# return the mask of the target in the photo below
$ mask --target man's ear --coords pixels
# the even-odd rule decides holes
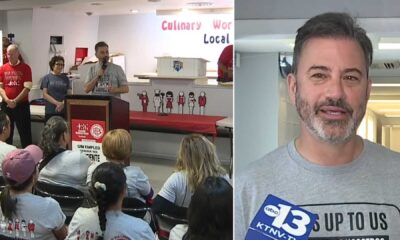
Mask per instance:
[[[287,77],[287,82],[288,94],[293,105],[295,105],[296,93],[298,89],[297,88],[297,80],[294,74],[292,73],[290,73]]]

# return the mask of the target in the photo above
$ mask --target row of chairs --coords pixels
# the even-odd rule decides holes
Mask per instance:
[[[90,206],[90,198],[81,191],[72,187],[56,185],[43,182],[37,182],[35,189],[35,194],[46,197],[51,197],[57,201],[58,201],[63,211],[67,218],[66,222],[68,225],[75,211],[82,206]],[[183,224],[187,223],[187,220],[164,214],[159,214],[155,215],[152,211],[150,207],[138,199],[132,198],[124,198],[123,207],[122,211],[127,214],[135,217],[145,219],[145,216],[149,216],[149,224],[153,231],[159,235],[159,239],[168,239],[170,230],[177,224]]]

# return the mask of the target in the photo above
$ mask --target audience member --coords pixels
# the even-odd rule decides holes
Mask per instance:
[[[64,104],[65,96],[72,93],[70,82],[67,76],[63,74],[64,64],[64,58],[61,56],[53,56],[49,63],[50,69],[52,71],[41,79],[41,88],[43,91],[43,97],[47,100],[45,108],[45,123],[51,117],[56,115],[61,116],[65,118]]]
[[[132,139],[129,132],[123,129],[115,129],[106,133],[103,139],[102,146],[102,150],[107,160],[114,163],[122,166],[126,176],[127,176],[127,186],[128,192],[127,196],[131,198],[135,198],[139,199],[144,202],[150,203],[152,199],[153,194],[153,190],[149,182],[148,178],[140,167],[134,166],[126,166],[124,165],[126,161],[129,161],[132,153]],[[88,170],[87,177],[87,184],[90,184],[92,174],[94,170],[101,162],[98,162],[91,165]]]
[[[188,210],[188,224],[180,224],[175,226],[171,231],[169,236],[169,240],[232,240],[233,220],[233,192],[232,187],[228,181],[221,177],[207,177],[203,183],[196,189],[192,197]]]
[[[69,231],[67,239],[87,239],[89,235],[91,239],[155,239],[155,236],[148,224],[142,220],[125,214],[121,211],[123,199],[126,193],[127,188],[126,181],[126,177],[123,170],[119,165],[110,162],[106,162],[101,164],[94,170],[91,181],[90,190],[97,203],[97,207],[89,208],[79,208],[74,215],[69,226]]]
[[[5,227],[0,233],[1,236],[5,236],[11,239],[64,239],[67,234],[67,228],[64,222],[66,218],[62,211],[58,202],[51,198],[33,195],[32,191],[37,179],[38,175],[37,165],[42,158],[42,152],[40,148],[34,145],[30,145],[24,149],[18,149],[14,150],[7,155],[2,164],[2,169],[6,185],[0,196],[1,211],[0,212],[0,226],[8,226],[6,231]]]
[[[0,164],[1,164],[6,155],[13,150],[17,149],[16,148],[15,146],[8,144],[5,142],[8,137],[9,137],[10,133],[10,120],[6,113],[1,111],[0,112]],[[0,175],[2,175],[1,172]]]
[[[215,145],[209,141],[205,136],[195,134],[184,137],[180,145],[176,167],[176,171],[169,177],[154,200],[152,208],[155,213],[165,213],[174,216],[184,218],[193,193],[200,184],[209,176],[223,176],[228,179],[225,169],[220,164],[216,151]]]
[[[74,187],[83,190],[87,189],[86,183],[87,173],[89,167],[91,163],[90,159],[85,154],[75,151],[67,150],[70,139],[70,135],[67,122],[61,116],[53,116],[48,120],[43,129],[41,141],[39,145],[43,149],[44,157],[39,166],[40,173],[39,176],[39,181],[60,185]]]
[[[20,61],[19,58],[20,53],[17,45],[11,44],[7,49],[7,55],[9,62],[0,67],[0,95],[3,100],[1,106],[1,110],[6,112],[10,119],[11,127],[10,135],[6,142],[9,144],[13,144],[14,121],[15,122],[19,133],[22,147],[26,147],[32,143],[30,104],[29,106],[28,95],[32,85],[32,75],[31,68],[26,64]]]

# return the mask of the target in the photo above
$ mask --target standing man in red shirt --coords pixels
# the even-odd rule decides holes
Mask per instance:
[[[13,139],[14,122],[15,122],[19,133],[22,147],[24,148],[32,143],[30,113],[30,109],[28,97],[29,92],[32,86],[32,74],[31,69],[27,64],[23,63],[19,60],[19,51],[17,45],[11,44],[7,49],[7,57],[9,62],[0,67],[0,95],[2,98],[1,110],[6,112],[10,119],[11,132],[9,137],[6,142],[12,145]]]
[[[233,45],[231,44],[224,48],[220,55],[218,62],[218,76],[217,81],[220,82],[229,82],[233,81]]]

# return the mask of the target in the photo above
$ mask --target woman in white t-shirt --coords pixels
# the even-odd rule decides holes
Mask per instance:
[[[67,146],[70,141],[70,136],[68,124],[61,116],[52,116],[46,123],[42,132],[40,146],[43,150],[44,159],[41,162],[39,166],[40,173],[39,177],[39,181],[41,181],[52,184],[73,187],[86,192],[87,188],[86,183],[87,171],[92,161],[84,154],[76,151],[67,150]]]
[[[220,176],[229,179],[224,168],[221,165],[217,155],[215,145],[202,135],[197,134],[193,134],[184,137],[181,142],[176,165],[176,171],[167,180],[154,200],[152,208],[155,214],[164,213],[177,217],[184,218],[186,217],[186,211],[189,205],[193,193],[200,184],[209,176]]]
[[[69,225],[67,239],[126,239],[133,239],[154,240],[155,236],[148,224],[141,219],[130,216],[125,214],[121,211],[122,207],[122,203],[127,190],[126,177],[123,170],[119,165],[109,162],[105,162],[96,167],[93,173],[90,190],[98,206],[91,208],[79,208],[75,213]]]
[[[58,202],[51,198],[38,196],[32,194],[33,187],[37,180],[38,174],[37,166],[43,155],[41,149],[35,145],[30,145],[23,149],[17,149],[7,154],[2,164],[2,169],[6,185],[0,196],[1,207],[0,216],[0,240],[7,236],[7,239],[40,239],[45,240],[64,239],[67,234],[67,228],[64,223],[66,218],[62,211]]]

